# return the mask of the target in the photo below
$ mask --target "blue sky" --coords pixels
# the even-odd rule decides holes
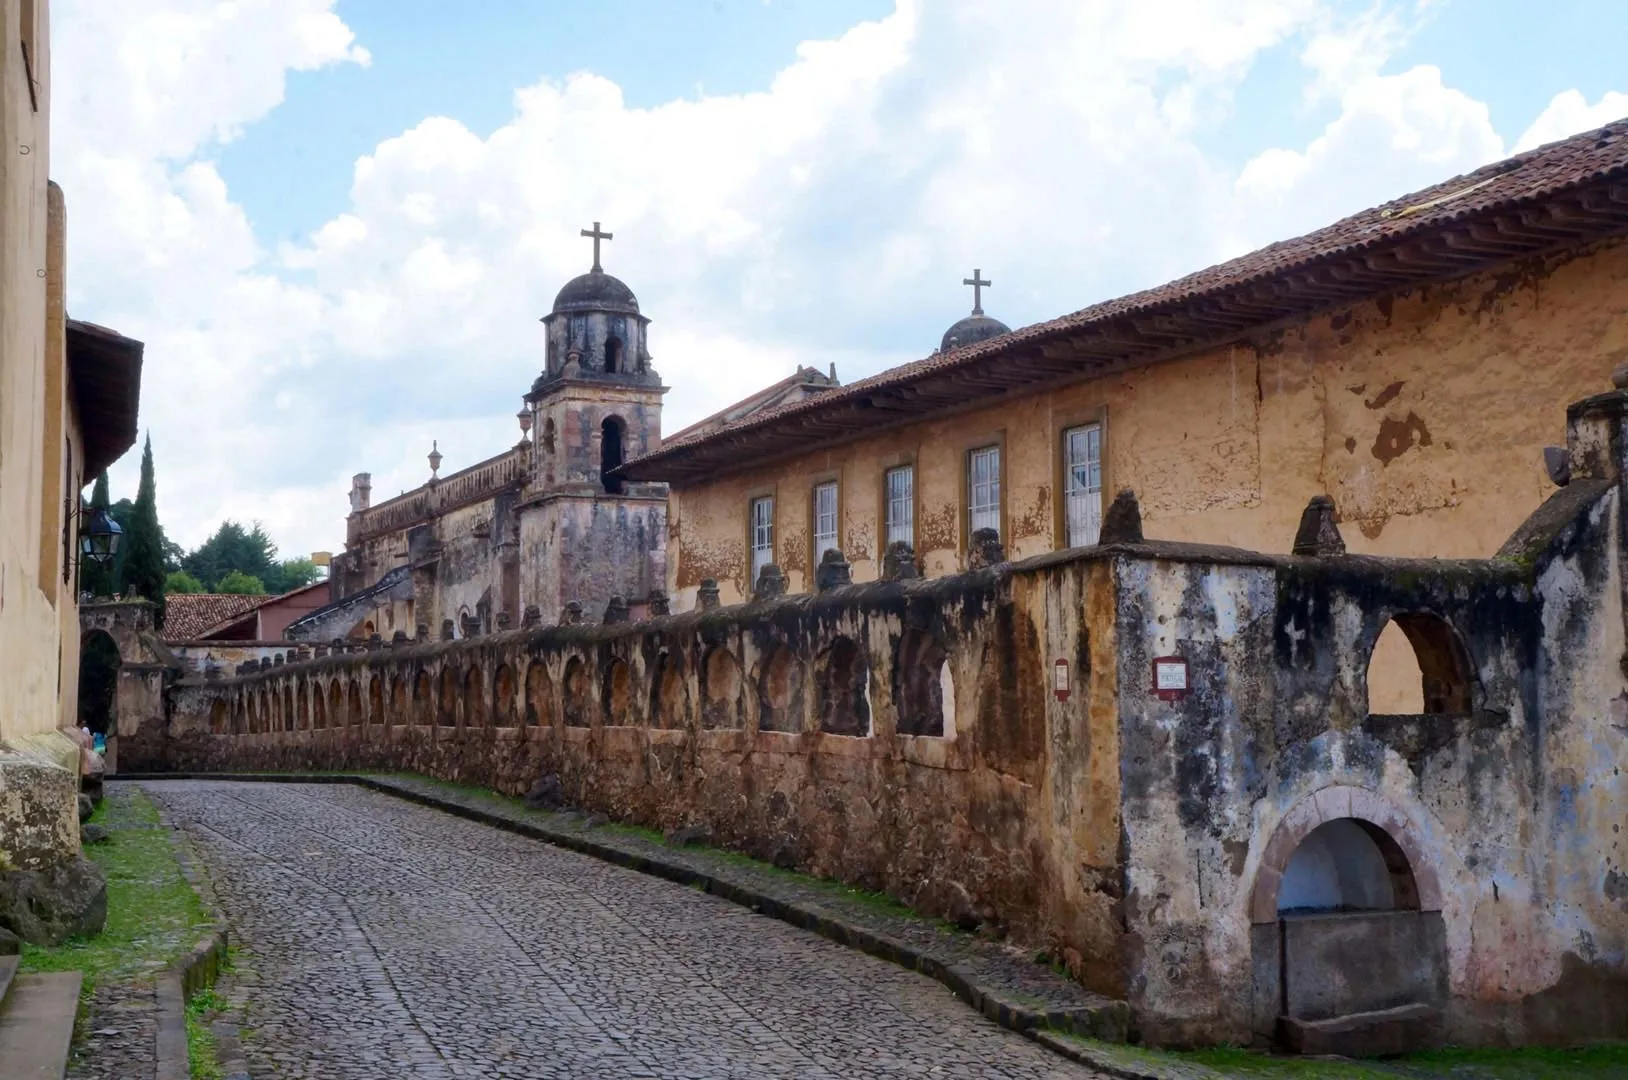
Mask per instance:
[[[589,261],[576,230],[599,218],[615,233],[605,264],[629,282],[653,320],[651,350],[670,388],[663,425],[669,432],[809,363],[851,380],[924,355],[971,303],[959,281],[976,265],[995,281],[984,306],[1015,327],[1150,286],[1545,141],[1628,115],[1628,4],[1589,0],[1548,6],[1507,0],[1024,0],[599,0],[234,0],[55,0],[53,170],[69,194],[72,311],[147,341],[142,421],[153,433],[168,529],[190,546],[226,517],[263,521],[288,552],[339,546],[350,474],[370,470],[380,496],[421,483],[432,438],[453,471],[513,444],[513,413],[542,360],[538,318],[559,286]],[[134,461],[114,468],[114,488],[133,487]]]

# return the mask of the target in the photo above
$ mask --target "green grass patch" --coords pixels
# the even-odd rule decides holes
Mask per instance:
[[[168,830],[160,824],[158,810],[139,789],[127,787],[106,799],[91,820],[109,829],[109,840],[85,847],[86,854],[108,877],[108,917],[104,931],[95,937],[70,939],[58,947],[23,945],[19,970],[29,972],[80,970],[84,977],[84,996],[101,982],[146,982],[182,958],[213,923],[183,874]]]
[[[195,993],[187,1005],[185,1021],[191,1080],[223,1080],[224,1071],[219,1063],[215,1037],[209,1023],[211,1015],[224,1011],[228,1005],[211,988]]]

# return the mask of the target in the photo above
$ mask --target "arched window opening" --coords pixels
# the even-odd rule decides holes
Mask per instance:
[[[591,709],[589,680],[585,665],[579,657],[572,657],[565,666],[563,677],[564,716],[566,725],[574,727],[587,727],[591,725]]]
[[[950,680],[947,650],[935,635],[925,630],[910,628],[901,637],[897,648],[893,674],[894,699],[898,704],[897,734],[904,735],[942,737],[953,723],[953,686]]]
[[[486,726],[487,711],[482,678],[480,668],[472,665],[467,671],[464,678],[465,728],[478,728]]]
[[[611,494],[619,494],[622,490],[622,480],[612,473],[623,464],[625,455],[623,422],[617,417],[606,417],[602,423],[601,454],[601,481],[605,491]]]
[[[742,675],[740,664],[727,648],[718,645],[707,653],[703,665],[704,690],[703,727],[711,729],[742,727],[741,705]]]
[[[527,670],[526,681],[526,722],[528,726],[552,725],[554,717],[552,706],[553,690],[551,679],[542,660],[533,660]]]
[[[631,679],[628,664],[620,658],[612,660],[606,671],[604,683],[604,723],[608,726],[632,726],[635,722],[632,707]]]
[[[1393,837],[1372,823],[1352,818],[1341,818],[1326,822],[1305,836],[1285,866],[1278,895],[1278,915],[1290,914],[1404,910],[1418,910],[1419,898],[1413,872],[1406,855]]]
[[[515,706],[516,684],[513,670],[508,664],[501,664],[497,671],[494,682],[493,706],[492,713],[495,726],[512,727],[516,725],[516,710]]]
[[[624,372],[624,352],[622,340],[614,335],[607,337],[605,344],[605,371],[610,374],[616,374]]]
[[[830,734],[857,737],[867,736],[870,732],[870,714],[868,698],[869,671],[863,654],[852,640],[839,635],[821,655],[818,664],[820,731]]]
[[[758,686],[760,703],[759,730],[788,731],[802,731],[801,688],[797,663],[787,646],[779,645],[759,669]]]
[[[652,727],[666,729],[683,729],[687,724],[689,712],[682,666],[672,652],[664,651],[659,655],[651,682],[649,721]]]
[[[458,696],[459,690],[456,673],[451,667],[443,668],[440,678],[439,707],[437,719],[439,726],[451,728],[457,725]]]
[[[1463,645],[1450,623],[1437,615],[1425,611],[1394,615],[1382,630],[1370,656],[1367,671],[1369,713],[1385,715],[1418,714],[1465,715],[1472,711],[1472,666]]]

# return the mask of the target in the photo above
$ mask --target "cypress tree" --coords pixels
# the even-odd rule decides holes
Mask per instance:
[[[81,589],[95,597],[111,596],[115,592],[113,563],[99,563],[85,558],[80,567]],[[95,480],[90,503],[92,510],[105,510],[110,506],[107,476],[105,470]]]
[[[149,433],[146,439],[141,463],[140,480],[131,523],[124,541],[129,553],[124,562],[124,582],[127,590],[156,604],[155,625],[162,626],[166,574],[163,557],[163,537],[157,515],[153,460]]]

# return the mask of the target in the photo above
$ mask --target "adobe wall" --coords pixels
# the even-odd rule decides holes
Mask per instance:
[[[992,922],[1026,944],[1053,949],[1095,988],[1121,993],[1116,906],[1120,888],[1111,569],[1103,558],[1075,558],[927,581],[883,582],[623,625],[559,627],[329,656],[220,681],[189,680],[172,688],[162,765],[175,769],[404,768],[519,795],[546,773],[558,773],[570,802],[624,820],[662,828],[701,823],[723,845],[896,896],[921,909],[970,924]],[[1066,702],[1053,695],[1053,660],[1062,657],[1079,673]]]
[[[1620,1037],[1628,998],[1628,905],[1620,820],[1628,789],[1619,767],[1623,739],[1612,718],[1626,716],[1619,489],[1604,481],[1575,480],[1538,515],[1544,542],[1501,560],[1382,562],[1360,557],[1231,560],[1197,552],[1123,565],[1118,630],[1120,684],[1149,683],[1154,656],[1181,655],[1190,661],[1191,692],[1174,702],[1146,693],[1121,695],[1120,763],[1125,836],[1127,961],[1144,1034],[1161,1042],[1243,1041],[1272,1035],[1277,1014],[1277,885],[1298,842],[1320,823],[1351,816],[1382,829],[1406,856],[1419,911],[1438,914],[1446,937],[1446,1038],[1463,1044],[1501,1044]],[[1462,697],[1435,701],[1430,714],[1388,715],[1371,711],[1365,675],[1375,642],[1388,620],[1421,620],[1463,659]],[[1443,669],[1426,658],[1427,679]]]
[[[750,496],[776,494],[778,563],[788,572],[792,592],[809,588],[809,492],[816,480],[840,479],[840,545],[860,582],[878,576],[882,471],[895,464],[916,463],[916,557],[925,574],[949,574],[964,566],[964,451],[1000,439],[1005,448],[1006,551],[1018,559],[1059,546],[1058,432],[1106,412],[1104,490],[1135,489],[1151,536],[1282,552],[1310,495],[1329,493],[1341,510],[1351,551],[1398,556],[1489,557],[1550,491],[1540,451],[1559,441],[1565,404],[1593,391],[1602,375],[1628,355],[1628,243],[1618,243],[1510,266],[1461,281],[1398,293],[1176,361],[906,427],[673,490],[669,581],[676,611],[690,607],[701,579],[716,578],[727,604],[748,593],[745,513]]]

